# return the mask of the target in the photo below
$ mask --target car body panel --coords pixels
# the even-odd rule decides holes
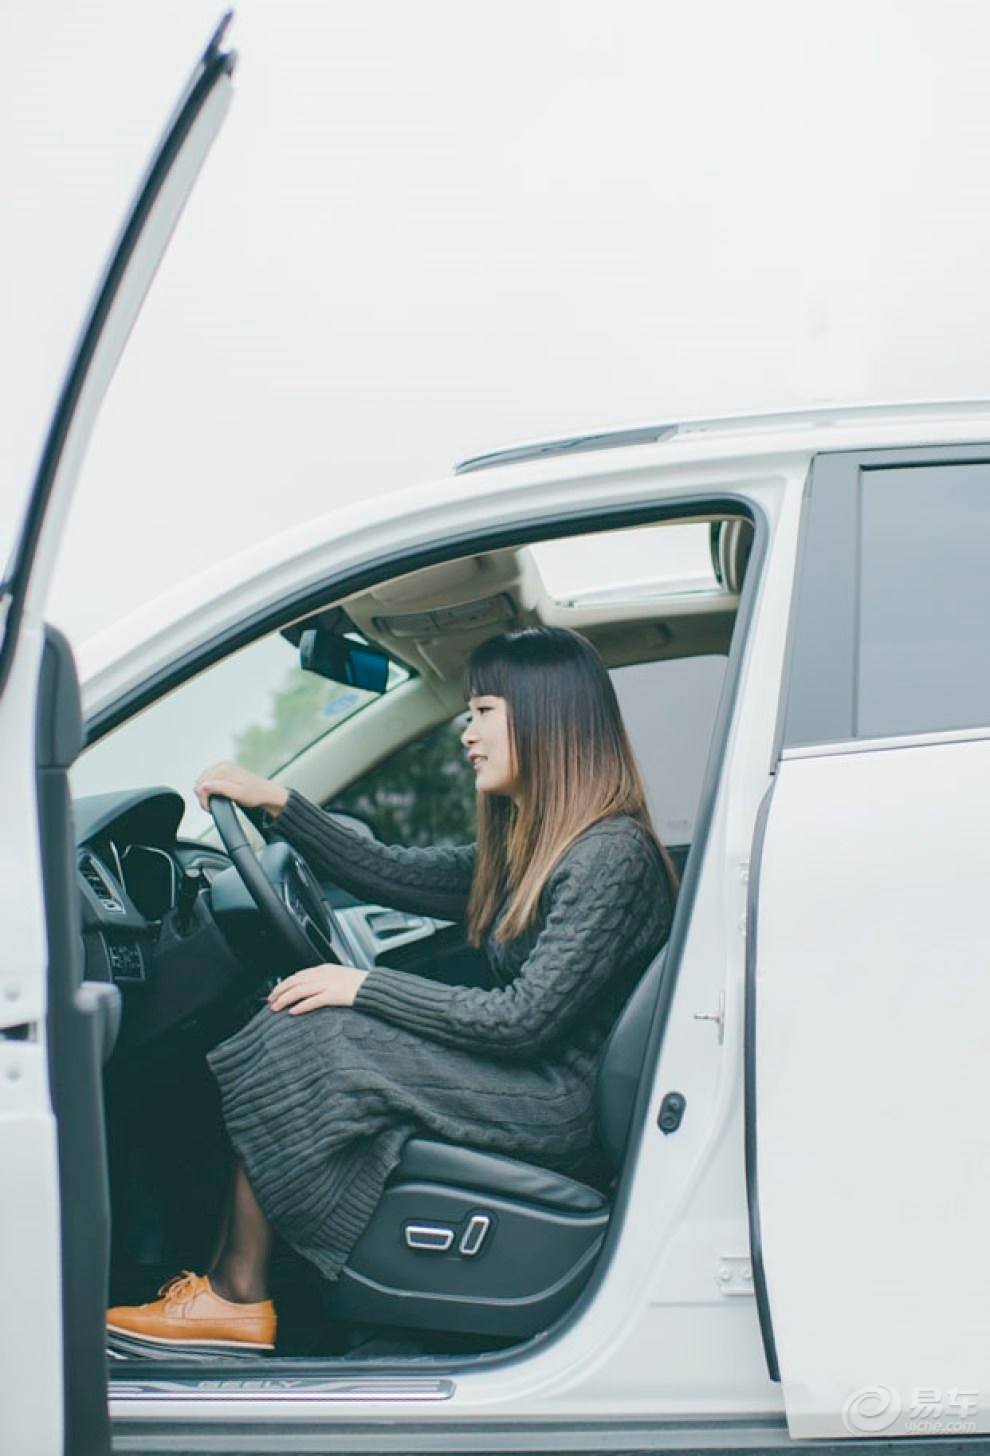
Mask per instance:
[[[762,1244],[770,1307],[791,1433],[798,1438],[875,1432],[892,1438],[919,1430],[911,1391],[972,1392],[976,1401],[955,1415],[990,1428],[985,1372],[990,1358],[990,1274],[979,1257],[990,1186],[985,1090],[987,1003],[985,890],[990,871],[984,790],[990,798],[990,739],[962,731],[953,739],[921,744],[908,739],[849,753],[804,751],[780,764],[761,859],[757,959],[757,1138]]]
[[[764,1144],[760,1171],[766,1200],[762,1239],[784,1384],[775,1383],[767,1366],[756,1299],[745,1272],[751,1252],[745,1171],[745,996],[748,878],[755,825],[776,767],[775,738],[805,480],[813,457],[823,451],[948,444],[990,438],[990,404],[952,401],[925,405],[875,405],[683,423],[661,437],[600,449],[516,451],[513,458],[392,495],[344,507],[211,567],[78,648],[84,715],[94,737],[159,691],[271,626],[274,617],[505,536],[519,538],[731,503],[757,521],[760,552],[740,597],[740,620],[709,762],[705,825],[689,868],[671,944],[672,975],[658,1003],[635,1127],[601,1266],[570,1314],[552,1331],[501,1357],[431,1362],[429,1368],[282,1378],[113,1381],[110,1407],[119,1438],[139,1450],[143,1435],[187,1421],[186,1449],[216,1433],[337,1429],[321,1444],[345,1448],[357,1427],[404,1430],[408,1449],[433,1447],[440,1412],[452,1428],[498,1428],[528,1445],[534,1425],[555,1431],[559,1443],[602,1422],[646,1423],[654,1433],[687,1422],[693,1438],[717,1448],[720,1428],[777,1444],[810,1430],[819,1417],[835,1436],[837,1385],[806,1397],[842,1332],[833,1326],[815,1346],[812,1302],[800,1299],[802,1240],[781,1222],[795,1196],[794,1171]],[[0,740],[6,803],[20,827],[0,840],[8,882],[23,886],[8,927],[15,995],[0,1001],[1,1025],[28,1024],[34,1036],[0,1043],[13,1114],[0,1120],[0,1163],[14,1158],[24,1202],[0,1204],[0,1266],[8,1313],[0,1318],[0,1361],[15,1398],[0,1403],[0,1437],[40,1456],[61,1450],[58,1210],[54,1133],[44,1062],[45,910],[31,772],[44,605],[75,478],[96,410],[156,264],[151,256],[137,281],[106,314],[105,350],[76,392],[79,414],[63,421],[45,518],[15,572],[26,587],[8,626],[7,688],[0,700]],[[761,1072],[769,1128],[795,1136],[791,1109],[770,1097],[782,1044],[770,1012]],[[659,1130],[655,1113],[671,1088],[683,1095],[689,1112],[673,1137]],[[770,879],[789,869],[771,817],[766,846]],[[17,1312],[29,1304],[39,1319],[31,1346],[24,1343]],[[183,200],[168,187],[170,210],[156,231],[163,246]],[[788,782],[812,783],[818,770],[804,762],[787,766]],[[219,125],[230,87],[218,87],[209,126]],[[883,1004],[874,996],[869,1012],[877,1024]]]
[[[805,477],[815,452],[815,431],[806,422],[798,450],[790,431],[774,453],[764,438],[750,453],[737,438],[713,454],[693,439],[678,460],[651,459],[617,471],[584,453],[564,474],[552,460],[480,471],[467,513],[454,479],[329,517],[266,546],[248,569],[243,557],[171,597],[186,610],[170,616],[169,637],[151,632],[151,654],[142,659],[142,635],[165,617],[161,601],[103,638],[92,653],[91,704],[109,710],[115,690],[129,691],[141,661],[160,670],[178,655],[193,654],[249,615],[259,620],[289,596],[321,584],[329,593],[358,574],[401,572],[429,546],[454,554],[468,514],[476,531],[492,531],[578,512],[689,500],[693,492],[731,494],[763,513],[769,545],[754,595],[738,685],[717,775],[719,781],[665,1025],[661,1059],[650,1071],[648,1105],[655,1110],[670,1087],[685,1094],[690,1113],[674,1138],[659,1137],[651,1116],[625,1175],[621,1238],[594,1290],[549,1337],[494,1358],[433,1363],[419,1375],[367,1378],[359,1371],[341,1387],[286,1369],[287,1385],[165,1382],[136,1389],[121,1382],[112,1386],[112,1412],[131,1429],[180,1418],[214,1430],[223,1422],[272,1422],[285,1431],[321,1423],[328,1431],[356,1420],[401,1422],[411,1450],[436,1427],[438,1402],[452,1425],[538,1422],[561,1433],[579,1422],[648,1420],[657,1433],[667,1421],[708,1419],[706,1442],[718,1446],[718,1422],[750,1418],[766,1422],[767,1445],[820,1435],[847,1441],[855,1433],[841,1422],[840,1388],[833,1383],[813,1414],[806,1396],[815,1379],[833,1380],[841,1333],[833,1324],[830,1341],[815,1345],[813,1303],[794,1281],[777,1334],[785,1384],[769,1375],[752,1286],[745,1287],[750,1250],[743,1156],[745,975],[750,861],[759,808],[775,778],[777,725]],[[768,1216],[761,1232],[773,1313],[784,1282],[808,1256],[804,1228],[783,1233],[778,1210],[802,1192],[788,1159],[764,1151],[761,1175]],[[927,440],[949,445],[974,435],[972,415],[935,422],[922,411],[891,422],[883,447]],[[878,421],[835,429],[835,448],[867,448]],[[782,1044],[770,1019],[762,1073],[772,1084]],[[771,820],[770,879],[789,868]],[[724,1041],[713,1024],[721,992]],[[802,749],[787,773],[802,769],[810,752]],[[774,1110],[778,1119],[789,1117],[786,1098]],[[884,1218],[879,1188],[874,1223]],[[856,1235],[851,1224],[836,1251]],[[821,1090],[802,1083],[807,1100]]]
[[[443,1402],[457,1417],[557,1420],[676,1416],[692,1412],[781,1416],[784,1394],[767,1373],[753,1297],[720,1288],[722,1270],[735,1270],[749,1253],[742,1160],[744,956],[748,862],[758,807],[769,785],[804,478],[824,434],[835,448],[862,448],[882,436],[884,446],[937,438],[948,444],[973,435],[978,420],[990,434],[990,407],[961,408],[798,419],[788,428],[735,429],[565,461],[551,459],[496,467],[465,479],[454,477],[331,513],[210,569],[84,645],[79,653],[87,713],[98,718],[137,686],[307,593],[343,591],[352,580],[407,569],[426,550],[454,555],[460,538],[565,517],[731,492],[764,511],[771,540],[748,638],[737,705],[720,772],[725,791],[717,797],[650,1106],[672,1085],[686,1093],[692,1114],[675,1139],[644,1139],[629,1178],[621,1242],[594,1297],[593,1312],[583,1311],[561,1331],[510,1359],[462,1363]],[[259,1388],[227,1394],[220,1388],[138,1392],[122,1384],[113,1386],[112,1411],[129,1422],[187,1418],[206,1423],[277,1419],[285,1428],[312,1419],[316,1410],[331,1423],[353,1420],[353,1392],[310,1390],[296,1400]],[[435,1374],[360,1395],[362,1417],[400,1418],[412,1427],[435,1419]],[[710,1023],[696,1018],[713,1010],[720,991],[725,993],[725,1042],[720,1047]]]

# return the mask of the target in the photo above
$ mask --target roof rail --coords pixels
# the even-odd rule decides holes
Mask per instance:
[[[789,429],[909,416],[966,418],[990,413],[990,400],[970,398],[838,403],[796,406],[770,411],[747,411],[719,416],[686,417],[679,422],[604,431],[512,447],[461,461],[453,468],[456,475],[500,465],[607,448],[653,443],[679,434],[708,433],[728,430]]]
[[[513,447],[471,458],[457,463],[454,469],[454,474],[464,474],[494,466],[559,455],[623,446],[653,443],[676,433],[679,427],[676,423],[609,431],[577,436]]]

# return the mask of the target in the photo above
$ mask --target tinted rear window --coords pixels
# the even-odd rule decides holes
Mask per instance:
[[[980,464],[862,471],[860,487],[859,650],[856,677],[856,733],[866,737],[990,724],[990,589],[985,568],[990,532],[990,466]]]
[[[785,688],[783,746],[795,746],[990,726],[990,591],[983,562],[990,536],[990,466],[981,447],[947,447],[942,450],[820,454],[815,460],[805,501]]]

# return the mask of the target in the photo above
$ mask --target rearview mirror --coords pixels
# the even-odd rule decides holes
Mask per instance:
[[[362,690],[383,694],[387,684],[389,669],[389,659],[386,653],[365,643],[356,642],[333,632],[317,629],[304,630],[299,640],[300,665],[303,669]]]

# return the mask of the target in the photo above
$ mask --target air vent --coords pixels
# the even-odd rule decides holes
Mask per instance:
[[[80,859],[79,870],[91,890],[103,908],[114,913],[124,913],[124,907],[113,889],[105,872],[92,855],[86,854]]]

